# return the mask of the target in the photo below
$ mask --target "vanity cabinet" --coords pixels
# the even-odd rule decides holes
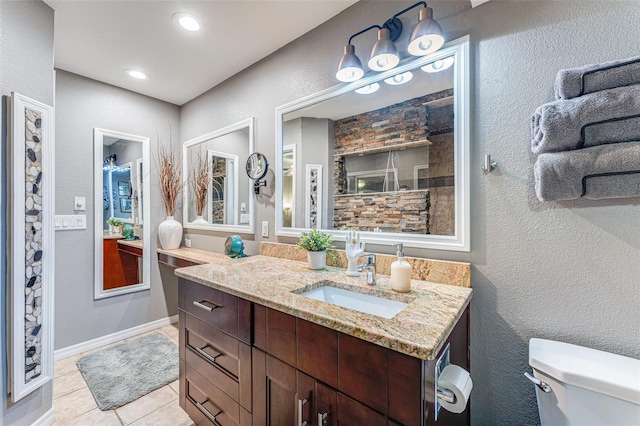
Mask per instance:
[[[302,425],[311,426],[334,425],[469,425],[468,408],[463,414],[454,414],[441,410],[438,421],[434,421],[435,381],[435,360],[425,361],[255,303],[250,302],[215,289],[179,278],[180,329],[180,404],[198,425]],[[468,335],[468,307],[448,338],[451,362],[469,370]]]

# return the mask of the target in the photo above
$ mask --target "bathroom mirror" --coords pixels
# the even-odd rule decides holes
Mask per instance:
[[[448,43],[439,51],[424,57],[405,59],[397,68],[381,73],[371,73],[360,81],[341,85],[276,108],[276,182],[276,235],[298,237],[308,228],[318,228],[329,231],[340,239],[350,230],[360,231],[362,241],[386,245],[401,242],[409,247],[469,251],[469,36]]]
[[[145,168],[149,163],[149,138],[110,130],[94,128],[94,181],[95,271],[94,298],[98,299],[150,289],[150,228],[144,224],[149,224],[150,213],[147,209],[150,184],[149,175]]]
[[[183,224],[183,228],[253,234],[253,199],[251,195],[252,181],[242,169],[254,146],[254,119],[250,118],[184,142],[183,147]]]

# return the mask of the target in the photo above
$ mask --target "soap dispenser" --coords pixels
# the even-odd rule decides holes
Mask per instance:
[[[407,292],[411,291],[411,275],[412,269],[410,264],[404,259],[403,243],[393,245],[397,248],[397,260],[391,264],[391,289],[398,292]]]

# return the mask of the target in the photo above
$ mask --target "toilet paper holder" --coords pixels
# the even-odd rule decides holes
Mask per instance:
[[[451,403],[455,403],[455,395],[450,390],[438,387],[438,382],[439,376],[446,366],[450,364],[450,344],[447,344],[442,354],[438,359],[435,366],[435,378],[434,382],[435,392],[435,403],[434,401],[435,409],[435,413],[434,420],[438,421],[438,417],[442,408],[439,401],[439,397],[443,400]]]

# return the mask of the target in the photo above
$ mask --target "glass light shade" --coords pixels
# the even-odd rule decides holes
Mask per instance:
[[[384,82],[390,85],[400,85],[408,82],[413,78],[413,74],[410,70],[406,72],[402,73],[386,79],[385,78]]]
[[[372,84],[356,89],[355,92],[359,94],[370,94],[374,93],[379,90],[380,86],[378,83],[372,83]]]
[[[395,44],[389,39],[389,30],[385,28],[378,30],[378,39],[372,49],[368,65],[371,70],[378,71],[385,71],[393,68],[399,63],[400,59]]]
[[[444,39],[441,28],[437,22],[432,18],[433,12],[431,8],[428,7],[420,9],[419,20],[413,30],[409,39],[408,52],[414,56],[423,56],[436,51],[444,45]]]
[[[421,67],[422,70],[428,73],[434,73],[438,72],[443,71],[451,67],[454,63],[454,57],[449,57],[441,60],[438,60],[434,62]]]
[[[336,73],[336,77],[339,81],[346,82],[351,82],[359,80],[364,74],[362,64],[358,57],[355,54],[355,50],[354,46],[349,44],[344,47],[344,53],[338,65],[338,69]]]

